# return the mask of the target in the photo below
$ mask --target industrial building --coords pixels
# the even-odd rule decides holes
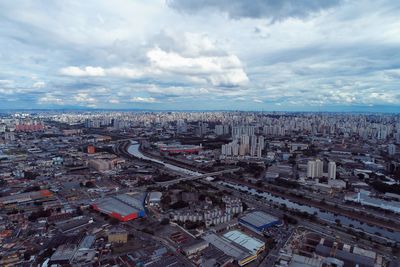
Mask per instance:
[[[268,228],[272,226],[280,224],[280,223],[279,219],[273,216],[263,212],[259,211],[256,211],[248,213],[239,219],[239,224],[255,232],[260,234]]]
[[[234,258],[238,262],[239,266],[243,266],[255,260],[260,253],[265,249],[265,243],[257,239],[251,237],[239,231],[235,230],[226,233],[222,236],[219,236],[213,233],[208,233],[202,237],[203,239],[228,255]]]
[[[139,193],[134,195],[126,193],[128,194],[121,194],[105,198],[94,204],[92,204],[93,209],[117,219],[120,221],[127,221],[145,216],[144,206],[144,202],[146,195],[145,193]]]
[[[195,254],[209,247],[209,243],[207,241],[201,240],[203,241],[197,241],[191,244],[183,246],[182,249],[182,250],[186,256],[191,256],[189,255]]]
[[[36,191],[24,193],[17,194],[3,197],[0,198],[0,205],[8,205],[15,204],[19,205],[41,200],[49,198],[53,196],[52,192],[48,190],[39,190],[41,191]]]
[[[390,201],[382,199],[375,198],[370,196],[368,193],[363,192],[360,192],[356,193],[350,193],[345,196],[345,200],[360,203],[361,205],[370,206],[392,211],[396,213],[400,213],[400,203],[397,201]]]
[[[92,168],[99,172],[104,171],[110,170],[113,168],[113,164],[112,161],[100,159],[92,159],[94,160],[90,160],[88,164],[90,168]]]
[[[238,245],[245,248],[249,251],[252,253],[250,254],[256,255],[260,254],[265,248],[265,243],[255,238],[249,236],[237,230],[226,232],[223,236]]]
[[[185,153],[185,154],[196,153],[200,152],[203,149],[201,145],[200,146],[190,145],[172,145],[170,146],[160,146],[160,153],[174,154],[178,154]]]
[[[114,228],[116,229],[111,229],[108,233],[108,242],[113,243],[126,243],[128,239],[128,233],[126,230],[122,229]]]
[[[302,238],[296,240],[292,250],[286,254],[281,254],[280,263],[281,266],[297,267],[300,266],[329,266],[346,267],[350,266],[375,267],[379,267],[383,266],[383,256],[371,250],[361,248],[356,245],[352,245],[340,242],[340,240],[327,237],[323,237],[319,234],[310,232],[311,233],[305,233]]]
[[[62,265],[68,265],[74,256],[78,248],[76,244],[61,244],[57,249],[50,258],[49,265],[55,265],[57,264]]]

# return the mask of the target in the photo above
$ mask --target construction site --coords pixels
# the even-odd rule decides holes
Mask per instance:
[[[303,267],[307,266],[314,267],[326,266],[347,267],[352,267],[356,266],[363,267],[373,267],[388,266],[384,257],[376,252],[368,249],[365,249],[358,245],[347,244],[338,237],[329,237],[323,236],[315,232],[304,230],[297,230],[288,242],[286,247],[280,251],[280,255],[277,266],[298,267]]]

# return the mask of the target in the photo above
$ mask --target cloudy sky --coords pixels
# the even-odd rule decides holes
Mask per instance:
[[[400,1],[378,0],[251,0],[170,0],[164,1],[114,0],[22,1],[0,1],[0,108],[76,108],[80,107],[103,108],[167,109],[292,110],[315,110],[319,111],[342,110],[400,110]]]

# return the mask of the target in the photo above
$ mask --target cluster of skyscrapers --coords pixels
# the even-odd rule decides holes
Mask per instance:
[[[265,146],[264,138],[262,135],[256,136],[255,133],[255,126],[236,126],[232,128],[232,139],[233,141],[227,144],[221,146],[221,157],[227,157],[248,156],[262,158],[262,152]]]

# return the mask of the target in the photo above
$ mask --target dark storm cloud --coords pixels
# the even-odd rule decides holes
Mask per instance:
[[[228,14],[232,19],[249,18],[267,18],[276,21],[282,20],[290,17],[299,18],[306,17],[312,13],[338,5],[342,1],[338,0],[251,0],[218,0],[169,0],[167,2],[169,6],[177,10],[190,13],[194,13],[203,10],[210,10],[214,9]]]

